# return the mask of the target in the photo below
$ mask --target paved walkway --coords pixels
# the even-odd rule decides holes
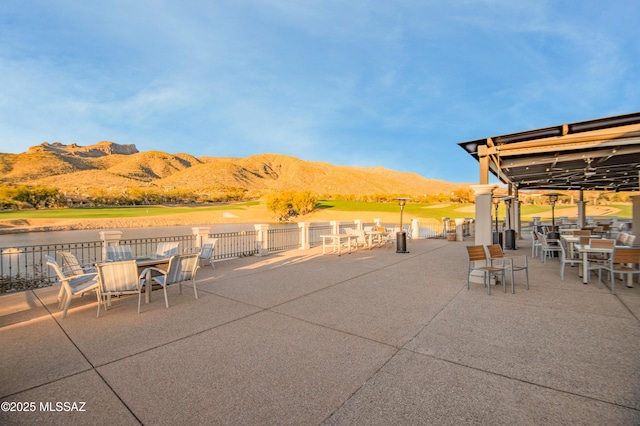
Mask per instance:
[[[399,254],[392,248],[360,250],[349,255],[321,255],[321,248],[224,261],[198,271],[198,301],[188,286],[180,296],[177,286],[169,290],[170,309],[165,309],[162,293],[156,291],[138,316],[136,298],[120,298],[98,319],[94,294],[75,299],[65,320],[55,306],[57,287],[0,296],[0,400],[27,403],[32,412],[0,412],[0,424],[112,424],[116,425],[197,424],[387,425],[410,424],[564,424],[619,425],[640,424],[640,288],[619,287],[616,297],[594,283],[583,286],[575,268],[568,268],[564,282],[559,279],[559,260],[551,259],[545,267],[538,259],[530,259],[530,291],[524,289],[522,272],[516,276],[516,295],[495,286],[490,297],[480,283],[466,289],[466,243],[423,239],[407,242],[410,253]],[[516,254],[531,254],[526,239]]]

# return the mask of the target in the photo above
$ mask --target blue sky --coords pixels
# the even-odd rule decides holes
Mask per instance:
[[[638,111],[640,107],[640,3],[636,0],[585,1],[501,0],[412,1],[352,0],[95,0],[2,0],[0,8],[0,152],[20,153],[45,141],[90,145],[104,140],[135,145],[141,151],[155,150],[196,155],[242,157],[263,153],[288,154],[305,160],[364,167],[381,166],[454,182],[478,182],[478,165],[456,143],[490,136]]]

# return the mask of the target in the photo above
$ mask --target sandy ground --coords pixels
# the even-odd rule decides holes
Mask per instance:
[[[620,209],[607,206],[587,206],[587,216],[599,216],[614,215],[620,211]],[[566,216],[572,218],[577,218],[578,214],[577,205],[572,207],[568,207],[556,208],[555,213],[556,217]],[[466,213],[475,213],[475,206],[471,205],[456,209],[456,211]],[[538,216],[545,218],[551,218],[552,214],[551,210],[539,213]]]

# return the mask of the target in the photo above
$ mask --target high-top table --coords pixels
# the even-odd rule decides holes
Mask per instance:
[[[323,254],[327,253],[326,252],[326,248],[332,248],[332,252],[337,252],[338,256],[342,256],[341,255],[342,240],[346,240],[348,248],[348,253],[351,254],[352,240],[357,238],[357,236],[349,234],[327,234],[319,236],[322,238],[323,250]]]

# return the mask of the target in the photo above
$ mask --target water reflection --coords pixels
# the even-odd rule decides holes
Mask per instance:
[[[0,248],[16,247],[34,245],[46,245],[83,242],[100,241],[100,232],[115,229],[94,229],[92,230],[52,231],[36,232],[29,232],[10,234],[4,234],[0,235]],[[192,235],[192,228],[198,226],[187,226],[148,227],[140,228],[118,228],[117,230],[122,232],[122,239],[132,239],[177,236]],[[210,227],[210,233],[235,232],[255,229],[253,224],[214,224],[212,225],[199,225]]]

